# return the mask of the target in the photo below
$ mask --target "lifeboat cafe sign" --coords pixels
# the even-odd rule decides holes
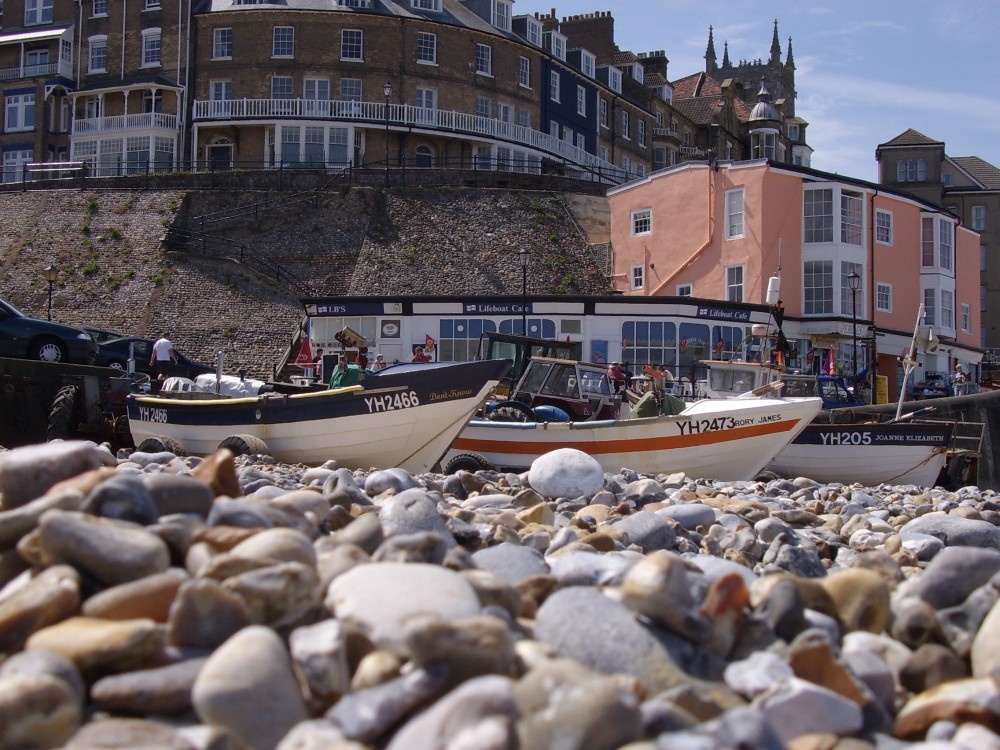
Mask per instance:
[[[697,317],[725,321],[746,323],[750,321],[751,316],[751,312],[747,310],[740,310],[718,307],[699,306],[697,312]]]

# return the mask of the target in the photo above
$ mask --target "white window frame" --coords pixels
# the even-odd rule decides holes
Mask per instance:
[[[364,34],[362,29],[342,29],[341,34],[341,40],[340,61],[364,61]],[[353,53],[348,56],[348,52]],[[356,50],[356,57],[354,54]]]
[[[621,114],[621,137],[626,140],[631,140],[631,113],[624,109]]]
[[[875,239],[878,244],[890,246],[893,244],[893,212],[882,209],[876,209],[876,234]]]
[[[803,194],[803,214],[804,244],[811,244],[832,243],[834,238],[833,230],[834,212],[833,203],[834,189],[829,187],[804,189]]]
[[[411,8],[418,10],[422,10],[436,12],[441,12],[442,8],[442,0],[411,0]]]
[[[510,32],[512,28],[512,7],[513,3],[509,0],[491,0],[491,23],[494,27],[506,32]]]
[[[492,102],[488,97],[476,96],[475,111],[476,116],[486,118],[488,119],[492,117]]]
[[[210,101],[217,102],[226,101],[230,101],[234,98],[233,93],[233,81],[230,79],[214,79],[209,81],[209,95]]]
[[[961,324],[961,330],[966,333],[971,333],[971,309],[970,305],[966,303],[962,303],[960,306]]]
[[[608,86],[614,91],[621,94],[622,84],[622,73],[618,68],[612,67],[608,67]]]
[[[91,17],[103,17],[107,16],[107,12],[108,0],[93,0],[92,7]]]
[[[876,311],[883,312],[892,313],[892,285],[884,282],[878,282],[876,285]]]
[[[840,237],[841,243],[862,247],[864,240],[864,209],[863,198],[861,192],[841,189],[840,194],[840,203],[841,207],[840,218],[841,226]]]
[[[955,294],[953,290],[942,288],[940,291],[940,321],[941,328],[948,330],[954,330],[955,326]]]
[[[924,304],[924,319],[923,324],[929,326],[935,326],[937,319],[937,289],[931,287],[923,288],[922,297]]]
[[[233,29],[229,27],[217,28],[213,30],[213,45],[212,60],[228,60],[232,59],[233,47]]]
[[[162,41],[161,28],[155,28],[143,29],[141,33],[142,39],[142,61],[140,67],[144,68],[161,67]]]
[[[744,237],[744,189],[740,188],[726,191],[725,195],[726,215],[726,239],[734,239]]]
[[[531,70],[530,59],[521,55],[519,58],[518,79],[519,86],[527,89],[531,89]]]
[[[637,129],[638,141],[640,146],[644,147],[647,145],[646,128],[646,122],[640,118],[637,122]]]
[[[683,284],[678,284],[676,287],[676,296],[681,297],[689,297],[693,296],[693,284],[689,283],[685,283]]]
[[[596,78],[596,56],[592,53],[586,50],[581,50],[580,63],[582,73],[592,79]]]
[[[630,282],[631,290],[640,290],[644,288],[644,266],[641,264],[632,264],[630,272]]]
[[[488,45],[477,43],[475,57],[476,55],[475,66],[477,75],[481,75],[491,77],[493,76],[492,59],[492,47]]]
[[[352,113],[358,113],[360,106],[363,96],[363,83],[362,79],[354,78],[341,78],[339,85],[339,96],[341,101],[350,102],[347,109]]]
[[[294,59],[295,53],[295,28],[292,26],[283,25],[272,27],[272,46],[271,59]]]
[[[604,128],[608,128],[609,124],[608,109],[608,101],[602,97],[599,97],[598,101],[599,121],[599,125]]]
[[[161,7],[161,0],[145,0],[144,10],[159,10]]]
[[[744,293],[745,277],[745,270],[744,265],[740,264],[725,266],[726,300],[732,302],[743,302],[745,299]]]
[[[586,89],[584,86],[577,84],[577,114],[586,117]]]
[[[286,101],[294,99],[294,80],[292,76],[284,75],[273,75],[270,81],[270,99],[275,100]]]
[[[426,65],[437,65],[437,35],[432,32],[417,32],[416,45],[416,63]]]
[[[804,260],[803,265],[802,287],[803,293],[803,316],[831,315],[834,313],[833,298],[834,283],[833,278],[833,261],[828,258],[818,260]]]
[[[24,7],[24,26],[31,26],[50,23],[53,23],[53,16],[54,0],[25,0]]]
[[[864,310],[864,270],[862,264],[845,261],[840,263],[840,309],[842,315],[851,316],[854,311],[853,306],[856,302],[857,310]],[[861,281],[860,288],[856,291],[852,292],[849,285],[849,277],[852,271],[857,273]]]
[[[4,98],[4,132],[25,132],[34,130],[34,120],[36,100],[34,92],[6,94]]]
[[[652,208],[644,208],[631,211],[631,218],[632,236],[637,236],[650,235],[652,232]]]
[[[525,39],[531,44],[536,47],[542,47],[543,35],[543,28],[541,22],[533,18],[526,18]]]
[[[108,46],[107,35],[97,35],[88,38],[88,74],[101,73],[107,72]],[[102,49],[103,53],[101,57],[103,61],[103,67],[99,67],[95,65],[95,52]]]
[[[560,76],[557,70],[552,70],[550,73],[550,99],[556,102],[560,102]]]

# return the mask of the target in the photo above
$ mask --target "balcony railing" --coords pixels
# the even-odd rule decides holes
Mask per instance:
[[[196,100],[193,104],[193,118],[195,122],[210,120],[228,120],[319,119],[360,122],[375,127],[420,127],[460,134],[487,137],[535,149],[561,157],[575,164],[598,169],[606,173],[620,169],[590,153],[556,137],[521,125],[457,111],[418,107],[411,105],[331,100],[283,99],[234,99],[230,100]]]
[[[68,78],[72,78],[72,64],[68,61],[23,65],[14,67],[0,68],[0,81],[9,81],[43,76],[58,75]]]
[[[74,135],[131,130],[156,129],[176,133],[179,128],[179,118],[175,115],[153,112],[80,119],[74,119],[72,130]]]

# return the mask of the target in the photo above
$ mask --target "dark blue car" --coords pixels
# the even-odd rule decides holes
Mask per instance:
[[[65,325],[27,316],[9,303],[0,298],[0,356],[5,357],[89,365],[93,364],[98,347],[92,335],[84,330]]]

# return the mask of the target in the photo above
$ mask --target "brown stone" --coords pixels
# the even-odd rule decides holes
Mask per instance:
[[[207,457],[191,471],[191,475],[208,483],[215,493],[216,497],[223,496],[234,498],[242,496],[242,492],[235,469],[234,454],[228,449],[222,449]]]

